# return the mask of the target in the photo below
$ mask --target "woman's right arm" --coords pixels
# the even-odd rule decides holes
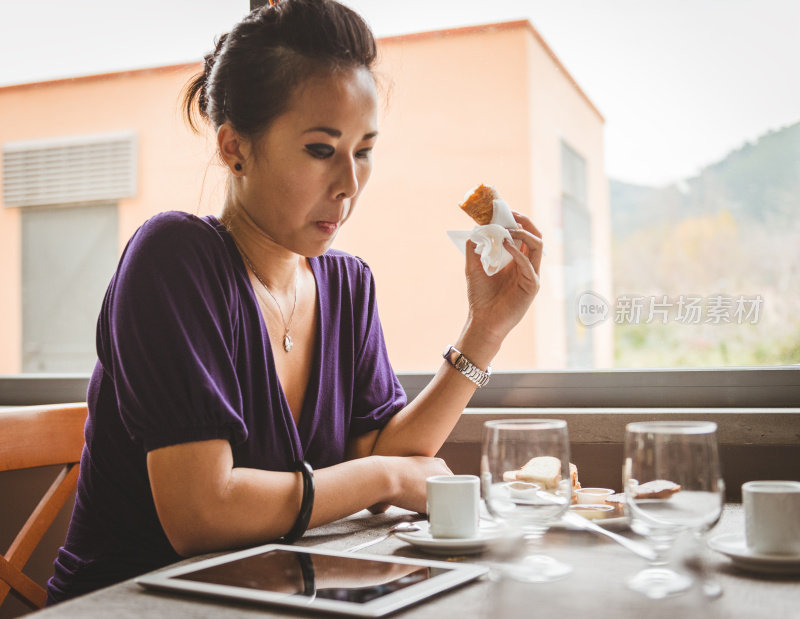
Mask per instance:
[[[178,554],[186,556],[267,542],[279,538],[290,530],[296,520],[302,500],[302,474],[234,467],[230,444],[224,440],[209,440],[176,445],[149,451],[147,458],[148,475],[159,519],[170,542]],[[414,511],[425,512],[425,480],[427,476],[451,473],[444,462],[438,458],[368,456],[315,471],[315,498],[309,528],[328,523],[379,503],[389,503]]]

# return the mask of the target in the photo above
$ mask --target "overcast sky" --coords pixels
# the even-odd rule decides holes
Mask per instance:
[[[525,18],[530,20],[606,118],[606,170],[611,177],[644,184],[663,184],[696,174],[701,168],[769,130],[800,121],[800,0],[343,0],[366,18],[378,36]],[[228,30],[250,7],[247,0],[139,0],[125,3],[107,0],[0,0],[0,85],[5,85],[193,61],[209,50],[215,36]]]

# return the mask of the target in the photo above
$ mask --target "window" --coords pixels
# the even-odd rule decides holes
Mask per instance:
[[[513,207],[531,215],[543,232],[548,253],[543,264],[543,287],[531,315],[516,330],[495,362],[499,369],[694,368],[796,364],[800,361],[800,224],[800,171],[796,166],[800,132],[800,82],[793,67],[799,54],[800,16],[796,4],[774,0],[760,6],[735,2],[722,14],[705,4],[683,2],[635,7],[617,2],[468,3],[406,4],[394,10],[379,2],[352,0],[384,38],[383,55],[392,82],[377,159],[390,158],[389,167],[402,169],[410,187],[420,187],[427,231],[417,232],[428,256],[438,244],[437,231],[458,221],[450,208],[473,181],[494,183]],[[428,341],[451,331],[449,324],[458,313],[461,290],[452,282],[426,281],[427,273],[402,273],[403,262],[386,256],[387,281],[402,281],[400,288],[436,300],[444,319],[403,306],[404,318],[388,316],[387,335],[398,339],[398,362],[403,369],[433,368],[435,361],[412,356]],[[393,158],[401,139],[410,144],[416,132],[426,136],[426,143]],[[370,257],[379,253],[378,239],[356,241]],[[376,208],[385,213],[399,208],[405,193],[389,207],[384,199]],[[460,264],[445,263],[443,269],[457,279]],[[430,161],[436,161],[436,179],[431,179]],[[776,93],[767,102],[758,92]],[[764,42],[742,47],[741,40]],[[387,301],[381,314],[393,311]]]
[[[592,274],[592,251],[591,216],[587,203],[587,181],[586,160],[565,143],[561,143],[562,199],[562,218],[564,253],[564,263],[563,267],[565,299],[580,299],[583,293],[594,289]],[[564,302],[567,343],[567,359],[568,367],[595,367],[593,339],[593,332],[581,322],[578,303]]]
[[[98,311],[117,259],[118,232],[116,200],[136,195],[136,136],[132,132],[108,135],[79,136],[66,139],[7,143],[3,145],[2,189],[4,206],[15,209],[20,224],[21,314],[21,334],[20,357],[22,371],[27,373],[90,372],[95,363],[94,334]]]
[[[22,279],[24,283],[22,299],[22,371],[28,373],[91,372],[96,360],[95,343],[95,326],[101,302],[117,260],[117,208],[116,203],[84,206],[28,208],[22,212]],[[73,294],[78,288],[82,294]]]
[[[547,252],[543,266],[543,285],[535,306],[505,344],[494,366],[515,385],[516,377],[563,375],[613,380],[607,370],[791,365],[800,363],[800,184],[796,160],[800,141],[800,91],[794,59],[800,57],[800,16],[795,2],[734,3],[722,13],[689,1],[636,7],[616,2],[403,2],[345,0],[368,20],[380,40],[378,78],[383,101],[375,171],[356,212],[337,240],[337,246],[365,258],[376,273],[381,316],[395,367],[411,376],[432,371],[441,363],[437,352],[456,337],[465,310],[462,256],[448,242],[445,230],[471,227],[456,205],[468,189],[480,182],[494,184],[512,207],[531,215],[544,232]],[[213,159],[213,136],[193,137],[178,114],[180,91],[218,35],[248,11],[248,2],[212,3],[199,12],[182,3],[141,2],[135,14],[102,0],[63,3],[8,0],[0,5],[0,22],[14,24],[0,51],[19,60],[0,67],[0,138],[5,153],[16,144],[132,132],[136,137],[136,190],[110,198],[50,199],[25,208],[13,203],[4,159],[0,219],[0,281],[7,292],[0,299],[0,374],[48,371],[86,372],[85,350],[67,365],[33,358],[35,340],[50,336],[25,329],[48,286],[25,289],[34,272],[47,269],[36,261],[53,230],[96,227],[98,237],[115,242],[92,277],[105,279],[130,235],[148,216],[173,208],[200,214],[218,213],[225,181]],[[87,27],[86,13],[103,14],[103,28]],[[636,374],[657,385],[664,375],[653,372]],[[23,36],[35,27],[41,38]],[[74,312],[92,313],[80,302]]]

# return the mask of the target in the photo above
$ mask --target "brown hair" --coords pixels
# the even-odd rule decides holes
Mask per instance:
[[[204,57],[204,70],[187,84],[183,100],[185,114],[191,128],[197,132],[196,114],[211,123],[215,129],[227,122],[240,134],[254,138],[267,129],[271,122],[285,111],[294,88],[306,79],[322,72],[350,68],[364,67],[371,71],[376,55],[376,44],[371,30],[357,13],[333,0],[283,0],[272,6],[268,5],[255,9],[227,34],[220,37],[213,52]]]

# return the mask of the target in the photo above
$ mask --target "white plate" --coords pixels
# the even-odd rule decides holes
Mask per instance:
[[[491,542],[515,535],[506,527],[493,522],[481,521],[478,536],[471,538],[433,538],[430,533],[427,522],[419,522],[420,530],[412,532],[395,532],[395,537],[401,540],[433,554],[447,555],[462,554],[474,554],[482,552]]]
[[[628,518],[624,517],[614,517],[616,518],[596,519],[589,520],[589,521],[602,527],[611,530],[623,530],[629,528],[630,524]],[[567,523],[560,521],[550,526],[556,528],[576,529]]]
[[[734,533],[722,535],[712,538],[707,542],[710,548],[731,558],[735,566],[743,570],[755,572],[777,574],[800,574],[800,555],[779,555],[758,553],[748,548],[743,534]]]
[[[621,530],[629,528],[630,524],[628,516],[617,516],[615,517],[601,517],[589,519],[587,518],[590,522],[611,530]],[[555,528],[565,528],[572,529],[576,528],[562,521],[550,525]],[[573,513],[581,513],[577,510],[573,510]]]

